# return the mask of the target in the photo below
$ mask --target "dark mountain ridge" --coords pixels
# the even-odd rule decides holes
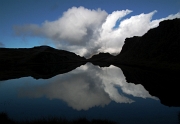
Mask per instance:
[[[151,29],[145,34],[141,37],[135,36],[131,38],[126,39],[121,51],[117,56],[112,59],[109,60],[109,62],[133,66],[144,67],[156,69],[158,68],[163,69],[168,69],[179,70],[180,68],[180,19],[174,19],[172,20],[167,20],[160,22],[159,26],[153,29]]]
[[[135,36],[131,38],[126,38],[123,46],[121,51],[118,55],[113,57],[109,57],[109,55],[104,54],[102,62],[100,55],[95,55],[96,64],[103,65],[97,62],[106,63],[112,64],[122,69],[128,83],[142,84],[145,88],[150,94],[159,98],[162,104],[169,106],[180,106],[180,103],[178,99],[180,93],[179,86],[180,76],[179,78],[180,70],[180,19],[174,19],[172,20],[167,20],[160,22],[159,26],[150,30],[145,34],[141,37]],[[101,61],[98,61],[98,57],[99,59]]]
[[[113,58],[111,58],[107,61],[121,68],[126,78],[127,82],[131,82],[137,84],[141,84],[148,90],[150,94],[159,98],[162,104],[169,106],[180,106],[180,102],[177,99],[180,93],[179,86],[180,76],[179,78],[180,70],[180,19],[174,19],[172,20],[168,20],[160,22],[159,26],[155,28],[150,30],[145,34],[141,37],[135,36],[131,38],[127,38],[121,52]]]
[[[114,57],[114,56],[109,53],[101,53],[94,55],[90,58],[89,57],[88,61],[103,61],[109,58]]]
[[[111,58],[114,57],[114,56],[109,53],[98,53],[100,54],[93,55],[91,58],[87,59],[87,61],[93,63],[91,64],[97,65],[101,67],[109,67],[111,64],[112,63],[106,62],[106,60]]]
[[[23,77],[31,76],[36,79],[41,78],[45,79],[50,78],[56,75],[68,72],[86,63],[86,59],[77,55],[74,53],[63,50],[54,49],[54,48],[47,46],[37,46],[39,47],[27,48],[0,48],[0,80],[5,80],[18,78]]]
[[[180,19],[174,19],[172,20],[167,20],[160,23],[158,27],[150,30],[144,35],[140,37],[135,36],[131,38],[127,38],[121,52],[117,56],[113,56],[108,53],[102,53],[95,55],[91,58],[86,60],[84,57],[79,56],[74,53],[62,50],[58,50],[47,46],[42,46],[31,48],[22,48],[18,49],[6,48],[0,48],[0,80],[4,80],[17,78],[31,76],[37,79],[40,78],[50,78],[55,75],[65,73],[72,70],[81,65],[87,62],[90,62],[101,67],[112,65],[111,64],[121,68],[126,78],[127,82],[129,82],[137,84],[141,84],[148,90],[151,95],[156,96],[160,99],[163,104],[170,106],[180,106],[180,102],[178,100],[180,92],[178,84],[180,79],[178,75],[180,74]]]
[[[171,71],[157,70],[149,70],[138,68],[127,66],[120,65],[119,67],[120,67],[123,72],[124,76],[126,77],[126,81],[129,83],[139,84],[143,85],[146,90],[153,96],[155,96],[159,98],[161,103],[167,106],[176,106],[176,107],[180,106],[180,101],[176,98],[179,98],[180,91],[179,88],[179,82],[180,80],[179,73],[175,73]]]
[[[1,67],[3,65],[13,66],[18,65],[38,64],[46,64],[70,62],[76,62],[85,61],[86,59],[77,55],[74,53],[63,50],[54,49],[54,48],[47,46],[37,46],[39,47],[27,48],[0,48],[0,63]]]

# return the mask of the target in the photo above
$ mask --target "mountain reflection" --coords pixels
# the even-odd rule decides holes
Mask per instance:
[[[19,97],[23,97],[38,98],[45,96],[50,99],[60,99],[64,101],[71,107],[74,109],[79,110],[87,110],[95,106],[103,106],[107,105],[112,101],[114,101],[118,103],[130,103],[134,102],[134,101],[126,96],[131,95],[135,97],[150,98],[157,99],[149,94],[149,92],[145,90],[143,86],[139,84],[137,85],[136,85],[132,83],[127,83],[123,74],[120,68],[111,65],[110,67],[100,68],[89,63],[85,64],[87,65],[83,65],[72,71],[68,73],[58,75],[50,79],[48,83],[41,84],[39,85],[31,85],[30,81],[28,84],[21,87],[18,92]],[[129,95],[124,95],[124,94],[128,94]]]

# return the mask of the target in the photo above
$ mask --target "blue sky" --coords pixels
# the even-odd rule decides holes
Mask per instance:
[[[32,47],[38,45],[48,45],[52,46],[56,48],[72,51],[78,54],[83,55],[93,54],[99,52],[105,52],[116,53],[120,50],[126,37],[132,37],[130,36],[137,35],[142,35],[146,32],[151,28],[158,26],[159,22],[165,20],[164,18],[168,19],[167,17],[172,14],[175,15],[170,19],[177,17],[179,18],[180,6],[180,0],[0,0],[0,47],[14,48],[27,47]],[[136,22],[135,25],[143,24],[143,18],[145,18],[146,14],[150,14],[150,17],[147,17],[146,22],[151,21],[146,25],[147,29],[136,29],[140,32],[131,33],[124,35],[125,37],[121,38],[122,26],[127,27],[128,20],[120,26],[121,22],[126,19],[129,19],[133,16],[138,16],[142,21]],[[84,32],[80,32],[82,34],[73,34],[80,37],[83,33],[83,38],[86,37],[86,39],[76,38],[80,40],[76,42],[72,42],[73,37],[72,37],[71,32],[79,32],[83,28]],[[53,35],[47,34],[52,31],[41,31],[45,29],[48,30],[53,27],[58,27],[62,32],[58,34],[58,29]],[[110,32],[108,28],[108,36],[107,33],[107,29],[103,28],[103,23],[106,27],[110,24],[114,25],[114,22],[116,25],[112,27]],[[69,35],[65,33],[66,37],[62,37],[64,30],[69,30]],[[73,13],[72,19],[65,16],[71,16],[71,14],[62,14],[65,12]],[[84,22],[83,21],[84,18],[76,19],[80,16],[86,16]],[[55,34],[62,35],[57,38],[53,38]],[[61,29],[61,25],[65,23],[65,27]],[[74,26],[75,24],[76,30],[69,28]],[[119,32],[119,37],[112,39],[112,37],[117,36]],[[97,24],[92,18],[97,18]],[[68,25],[70,19],[74,22]],[[134,22],[132,18],[128,24]],[[112,16],[116,18],[115,22],[113,21]],[[115,46],[119,46],[119,50],[116,49]],[[67,23],[63,22],[62,24],[62,20],[66,20]],[[91,26],[97,27],[99,28],[90,28]],[[123,13],[122,10],[129,10]],[[105,25],[105,23],[108,19],[108,24]],[[151,23],[154,20],[159,20],[155,22]],[[116,11],[120,11],[113,14],[111,14]],[[144,13],[145,15],[139,16],[139,15]],[[86,23],[88,19],[91,22]],[[101,9],[99,14],[98,8]],[[109,42],[111,38],[113,42]],[[88,31],[90,31],[91,35],[90,36]],[[126,14],[122,16],[120,15],[126,13]],[[50,23],[45,24],[46,21]],[[32,30],[32,25],[36,25],[34,26]],[[52,23],[56,21],[58,23]],[[87,40],[84,43],[83,40]],[[90,14],[89,19],[88,14]],[[138,18],[133,18],[136,20]],[[82,23],[85,25],[80,25]],[[98,34],[97,36],[93,34]],[[86,53],[90,51],[90,53]],[[149,27],[147,26],[152,25]]]

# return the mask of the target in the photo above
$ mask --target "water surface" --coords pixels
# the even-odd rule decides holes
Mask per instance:
[[[30,119],[28,120],[37,119],[43,117],[61,117],[69,119],[76,119],[81,117],[85,117],[88,119],[108,119],[114,121],[118,123],[126,124],[137,123],[167,123],[171,124],[174,123],[178,123],[178,114],[180,110],[180,107],[169,107],[161,104],[159,99],[155,96],[151,96],[149,93],[141,84],[127,83],[124,75],[121,69],[117,67],[113,66],[100,68],[89,63],[85,64],[87,65],[83,65],[70,72],[62,74],[57,75],[49,79],[35,79],[31,77],[25,77],[17,79],[13,79],[4,81],[0,81],[0,112],[6,112],[10,118],[18,121],[23,120]]]

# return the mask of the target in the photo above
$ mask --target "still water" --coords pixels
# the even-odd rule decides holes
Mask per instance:
[[[88,119],[106,119],[114,121],[118,123],[125,124],[137,123],[170,124],[174,124],[178,123],[178,115],[180,111],[180,107],[169,107],[161,104],[159,99],[155,96],[151,96],[149,93],[141,84],[127,83],[124,75],[121,69],[117,67],[113,66],[100,68],[89,63],[81,66],[70,72],[62,74],[57,75],[49,79],[34,79],[31,77],[25,77],[18,79],[13,79],[4,81],[0,81],[0,112],[6,112],[10,118],[18,121],[23,120],[27,120],[36,119],[44,117],[60,117],[68,119],[75,119],[85,117]]]

